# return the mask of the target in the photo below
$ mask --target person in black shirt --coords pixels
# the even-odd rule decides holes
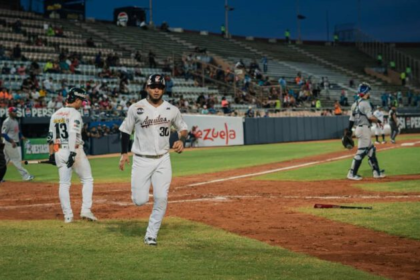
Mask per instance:
[[[3,180],[5,174],[7,170],[7,164],[5,159],[4,150],[4,145],[3,140],[1,134],[0,136],[0,183],[4,181]]]
[[[393,105],[392,104],[391,109],[389,112],[388,121],[390,125],[391,129],[391,133],[390,137],[391,139],[391,143],[395,144],[396,143],[395,139],[399,132],[399,123],[397,118],[396,109],[395,105]]]

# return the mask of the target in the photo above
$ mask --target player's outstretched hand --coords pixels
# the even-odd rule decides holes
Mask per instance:
[[[182,141],[176,141],[173,146],[173,150],[174,148],[175,152],[179,153],[183,153],[182,152],[184,148],[184,145]]]
[[[124,168],[124,164],[130,165],[128,164],[130,164],[130,160],[128,154],[122,154],[120,159],[119,166],[120,170],[122,170],[123,172]]]

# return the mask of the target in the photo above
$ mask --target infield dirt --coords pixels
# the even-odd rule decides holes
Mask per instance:
[[[314,181],[310,182],[274,181],[258,181],[247,178],[203,185],[195,187],[186,187],[191,184],[217,179],[253,173],[353,154],[353,150],[305,158],[279,163],[239,169],[216,173],[174,178],[171,186],[167,216],[176,216],[218,227],[234,233],[256,239],[274,246],[278,246],[317,257],[321,259],[344,264],[375,274],[395,279],[419,279],[420,271],[420,241],[390,235],[385,233],[322,218],[296,211],[296,207],[311,207],[316,203],[332,203],[331,197],[334,197],[333,204],[356,203],[410,201],[420,202],[420,193],[378,193],[363,190],[352,186],[355,182],[346,180]],[[62,219],[61,209],[58,199],[58,184],[23,183],[7,182],[1,185],[0,198],[0,219],[15,220],[50,219]],[[136,207],[131,203],[129,182],[122,184],[95,184],[93,211],[99,219],[124,219],[145,218],[150,215],[151,203],[143,207]],[[81,185],[73,185],[71,190],[73,209],[79,209],[81,204]],[[407,180],[420,180],[420,174],[415,175],[393,176],[381,180],[381,182],[391,182]],[[391,144],[381,146],[378,150],[391,147]],[[363,182],[378,181],[368,177]]]

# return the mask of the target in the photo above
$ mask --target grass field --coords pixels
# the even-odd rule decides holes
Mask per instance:
[[[283,172],[274,173],[258,177],[255,179],[262,180],[274,180],[307,181],[324,180],[341,179],[345,179],[351,164],[352,158],[321,164]],[[385,169],[385,173],[389,176],[397,175],[418,174],[420,173],[420,147],[413,147],[411,148],[405,148],[395,149],[379,152],[377,155],[381,169]],[[359,170],[359,174],[363,177],[372,177],[372,171],[368,163],[367,158],[365,158]]]
[[[144,232],[147,221],[111,221],[96,223],[78,222],[65,226],[60,222],[48,221],[14,222],[0,222],[0,240],[2,247],[0,254],[0,279],[172,279],[378,279],[382,279],[346,266],[321,260],[292,252],[260,242],[232,234],[201,224],[180,219],[168,218],[163,228],[158,248],[144,246],[139,232]]]
[[[395,182],[379,183],[359,184],[355,184],[354,187],[357,187],[366,190],[370,191],[387,192],[419,192],[420,194],[420,180],[411,180],[407,181],[401,181]]]
[[[338,209],[325,209],[301,208],[300,211],[342,222],[356,225],[384,232],[394,235],[406,237],[414,239],[420,239],[420,225],[419,221],[420,213],[420,202],[399,202],[397,203],[386,203],[356,204],[359,206],[373,206],[373,210],[356,210],[348,209],[344,210]]]
[[[342,145],[338,142],[313,142],[302,145],[298,143],[245,146],[240,146],[225,148],[204,149],[199,151],[187,150],[181,154],[171,153],[171,159],[174,177],[181,176],[214,172],[277,162],[285,161],[302,157],[323,154],[342,150]],[[110,158],[99,158],[91,159],[90,161],[95,182],[129,182],[130,178],[131,166],[123,172],[118,169],[119,157],[112,157]],[[35,181],[58,182],[58,173],[56,167],[49,165],[40,164],[27,166],[28,171],[36,176]],[[20,181],[21,177],[14,166],[9,165],[5,180]],[[78,181],[77,177],[74,173],[73,178],[74,183]]]
[[[150,248],[141,243],[147,224],[147,220],[102,220],[96,224],[78,221],[68,225],[56,220],[30,221],[0,221],[0,279],[285,279],[383,279],[352,267],[326,261],[224,231],[213,227],[179,218],[165,218],[158,240],[158,248]],[[171,154],[174,176],[194,175],[285,161],[315,155],[320,155],[343,150],[341,143],[337,142],[310,142],[193,150],[187,150],[181,155]],[[400,202],[378,203],[369,203],[375,208],[371,211],[327,209],[292,208],[291,211],[297,211],[337,221],[416,240],[420,240],[420,202]],[[351,158],[285,172],[281,172],[255,178],[259,180],[279,181],[283,180],[306,181],[344,179],[351,162]],[[381,167],[385,169],[388,176],[403,174],[419,174],[420,148],[410,147],[389,150],[378,153]],[[90,159],[95,182],[107,183],[130,182],[130,168],[121,173],[118,169],[118,157]],[[371,191],[387,191],[420,192],[419,179],[401,182],[356,183],[356,187]],[[58,182],[57,169],[48,165],[32,165],[27,168],[36,176],[35,182]],[[15,168],[10,166],[5,180],[21,181]],[[371,177],[371,172],[366,159],[361,168],[361,175]],[[420,136],[409,135],[404,138],[420,139]]]

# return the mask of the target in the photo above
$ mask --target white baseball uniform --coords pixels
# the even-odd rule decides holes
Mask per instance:
[[[92,206],[93,184],[93,179],[90,164],[83,150],[83,142],[81,136],[81,132],[83,125],[83,121],[79,111],[71,107],[60,109],[53,114],[50,121],[49,133],[49,137],[56,147],[55,158],[59,174],[59,196],[63,213],[65,217],[73,217],[70,199],[70,191],[72,172],[74,170],[80,179],[83,185],[82,194],[83,199],[81,212],[89,212]],[[69,169],[66,164],[71,151],[76,153],[75,161],[74,165]]]
[[[2,129],[2,134],[6,134],[9,138],[15,142],[17,146],[13,148],[12,144],[5,139],[5,137],[3,141],[5,145],[4,150],[5,158],[7,163],[11,162],[17,169],[21,175],[23,180],[30,180],[31,176],[27,170],[23,168],[21,163],[22,159],[22,156],[20,144],[20,133],[19,124],[17,120],[9,117],[3,122]]]
[[[382,111],[380,110],[375,110],[373,114],[377,119],[381,121],[380,125],[379,123],[376,123],[375,125],[375,135],[380,135],[384,134],[384,115]]]
[[[150,185],[153,185],[154,204],[146,234],[146,237],[156,238],[166,211],[168,193],[172,177],[172,171],[169,153],[170,146],[169,141],[171,124],[179,131],[187,130],[188,128],[182,117],[178,108],[165,101],[157,108],[153,106],[145,99],[133,104],[128,111],[127,116],[120,127],[120,131],[130,135],[135,129],[134,143],[132,147],[133,159],[131,181],[132,199],[135,205],[140,206],[148,202]]]

